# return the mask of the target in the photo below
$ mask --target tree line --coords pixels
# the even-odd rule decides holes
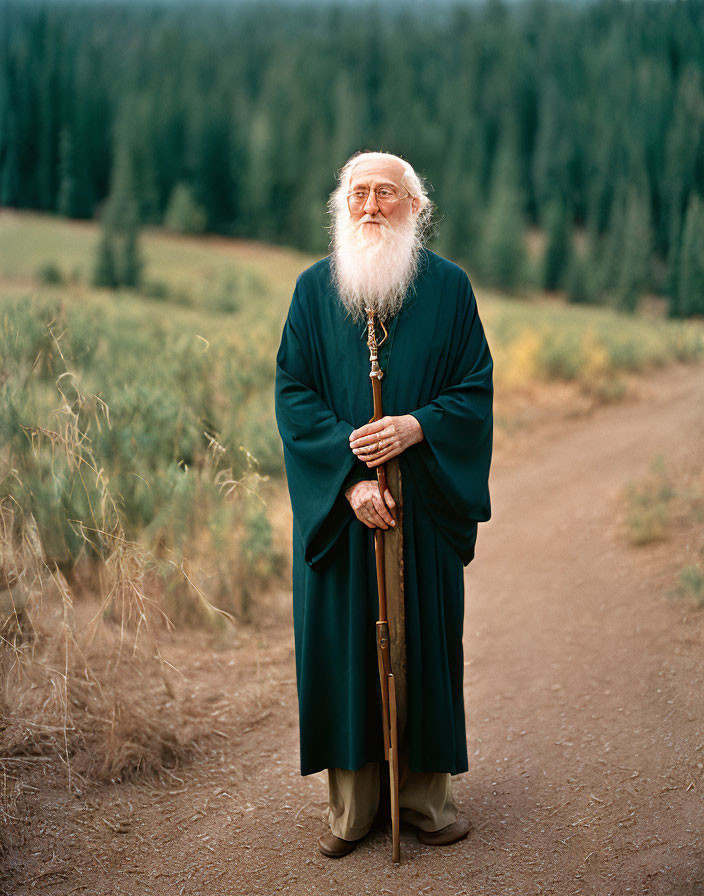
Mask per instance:
[[[104,231],[96,273],[103,283],[138,283],[140,267],[135,234],[141,225],[156,225],[269,240],[319,252],[327,246],[325,204],[339,166],[358,148],[384,149],[404,155],[428,180],[438,211],[437,247],[489,283],[511,288],[537,283],[549,289],[564,288],[574,301],[609,301],[632,311],[646,291],[666,296],[673,316],[704,313],[704,2],[601,1],[577,5],[548,0],[421,9],[415,6],[195,5],[17,2],[0,4],[0,204],[103,219]],[[526,255],[526,231],[538,227],[546,240],[538,269]]]

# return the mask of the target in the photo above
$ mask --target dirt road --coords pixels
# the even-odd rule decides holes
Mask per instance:
[[[670,463],[704,463],[704,370],[673,369],[645,380],[639,400],[600,409],[588,417],[541,430],[518,459],[506,448],[498,455],[493,475],[494,519],[480,531],[477,560],[468,568],[465,649],[470,772],[455,779],[456,797],[475,827],[467,842],[438,850],[420,845],[410,831],[402,833],[403,865],[391,866],[389,831],[375,831],[346,859],[324,859],[315,847],[327,794],[323,775],[300,778],[292,634],[286,620],[257,632],[243,632],[239,647],[203,652],[187,662],[184,647],[174,648],[187,675],[184,685],[212,704],[213,734],[203,755],[179,771],[171,786],[116,786],[90,791],[82,801],[61,791],[35,797],[36,823],[0,881],[0,892],[148,896],[249,896],[253,894],[413,894],[493,896],[645,894],[676,896],[704,893],[704,613],[671,593],[678,567],[671,543],[639,549],[628,547],[618,526],[623,485],[642,476],[659,453]]]

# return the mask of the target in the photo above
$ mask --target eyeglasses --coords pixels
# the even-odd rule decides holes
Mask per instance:
[[[406,195],[400,195],[395,187],[391,185],[386,184],[375,187],[374,192],[376,203],[381,207],[390,207],[402,200],[410,197],[411,194],[406,191]],[[347,195],[348,207],[351,213],[357,212],[363,209],[366,204],[371,191],[370,188],[361,187],[350,191]]]

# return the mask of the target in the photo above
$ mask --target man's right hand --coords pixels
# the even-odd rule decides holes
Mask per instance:
[[[377,480],[363,480],[351,486],[346,490],[345,495],[351,506],[357,518],[369,528],[376,528],[387,529],[396,525],[393,517],[389,511],[396,506],[388,487],[385,492],[383,501],[380,492]]]

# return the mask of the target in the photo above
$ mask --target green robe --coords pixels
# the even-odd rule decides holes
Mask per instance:
[[[357,520],[343,493],[352,481],[376,478],[375,471],[357,459],[349,447],[349,434],[372,418],[373,404],[365,323],[354,324],[343,309],[330,278],[329,257],[305,270],[298,279],[278,351],[275,393],[277,423],[282,440],[293,515],[293,603],[302,775],[332,767],[356,769],[383,756],[375,633],[378,606],[373,531]],[[386,415],[413,414],[421,423],[425,440],[407,449],[399,458],[403,487],[405,593],[408,677],[408,715],[405,746],[411,770],[458,773],[467,770],[463,683],[464,566],[473,558],[478,522],[490,518],[488,481],[492,440],[492,360],[468,277],[457,265],[423,249],[418,273],[400,312],[386,324],[390,335],[381,355],[383,408]]]

